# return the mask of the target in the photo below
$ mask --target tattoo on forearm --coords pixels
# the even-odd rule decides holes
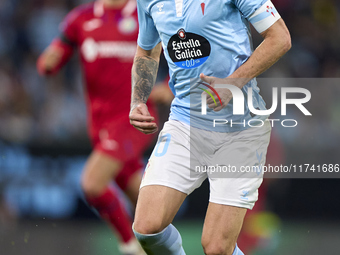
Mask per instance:
[[[137,104],[142,103],[146,103],[147,100],[150,94],[156,79],[158,68],[158,62],[152,58],[147,56],[142,56],[144,57],[139,57],[135,58],[134,63],[132,70],[132,89],[131,108],[134,108]]]

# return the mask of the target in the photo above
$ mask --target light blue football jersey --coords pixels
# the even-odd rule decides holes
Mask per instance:
[[[155,47],[161,41],[170,72],[170,78],[169,85],[175,96],[171,106],[170,119],[181,121],[197,128],[221,132],[231,132],[243,130],[249,127],[248,125],[219,125],[214,128],[212,124],[214,119],[222,119],[231,120],[235,123],[247,122],[253,118],[266,119],[268,116],[255,116],[251,114],[245,102],[245,115],[233,115],[232,101],[225,108],[217,113],[208,108],[206,116],[201,114],[201,98],[202,90],[191,82],[192,78],[198,78],[200,73],[221,78],[228,77],[249,58],[253,51],[249,25],[249,20],[254,12],[268,0],[137,0],[139,21],[139,30],[138,45],[145,50],[149,50]],[[252,87],[253,95],[253,105],[255,109],[265,110],[265,103],[259,93],[259,89],[254,79],[242,88],[246,103],[248,87]],[[267,11],[254,18],[255,23],[275,13]]]

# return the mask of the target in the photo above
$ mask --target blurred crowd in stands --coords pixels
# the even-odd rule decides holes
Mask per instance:
[[[52,145],[56,143],[78,140],[87,140],[86,133],[86,109],[83,100],[82,78],[76,56],[60,75],[47,79],[39,77],[36,70],[36,58],[59,33],[58,26],[62,19],[74,6],[89,1],[81,0],[0,0],[0,139],[13,143],[29,145],[33,144]],[[284,58],[262,77],[319,78],[333,78],[340,77],[340,2],[335,0],[273,0],[291,32],[293,45],[292,49]],[[336,99],[340,96],[340,88],[329,89],[321,83],[310,89],[313,97],[311,108],[316,117],[300,124],[311,128],[317,132],[325,132],[324,128],[330,129],[332,134],[338,132],[340,125],[340,101]],[[260,42],[260,37],[256,35],[254,39],[255,45]],[[287,142],[296,138],[290,134]]]

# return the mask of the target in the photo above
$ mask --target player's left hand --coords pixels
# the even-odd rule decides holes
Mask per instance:
[[[230,90],[226,88],[215,88],[216,91],[220,97],[220,98],[222,102],[222,106],[218,97],[214,92],[209,89],[208,91],[214,96],[214,99],[210,97],[207,97],[207,106],[217,112],[221,110],[228,105],[228,104],[232,98],[232,94]],[[204,82],[208,83],[209,85],[213,87],[217,84],[228,84],[226,79],[223,79],[210,76],[207,76],[202,73],[200,75],[200,79]],[[202,92],[205,93],[207,92]],[[214,101],[215,98],[215,103]]]
[[[141,103],[133,107],[132,106],[129,117],[130,119],[130,123],[138,130],[144,133],[145,134],[151,134],[157,132],[158,128],[157,124],[153,121],[156,119],[150,115],[147,105]]]

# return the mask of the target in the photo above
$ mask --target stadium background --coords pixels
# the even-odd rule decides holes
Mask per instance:
[[[58,24],[71,8],[87,1],[75,0],[0,0],[0,251],[1,255],[55,254],[102,255],[116,254],[115,241],[109,230],[82,202],[79,181],[80,172],[91,149],[86,135],[86,117],[79,65],[76,56],[61,74],[51,79],[45,79],[38,76],[35,67],[37,57],[58,33]],[[318,79],[308,87],[312,92],[312,100],[309,105],[314,116],[310,118],[301,118],[297,129],[274,129],[276,138],[281,147],[280,157],[284,164],[297,163],[339,163],[340,147],[340,105],[339,100],[340,88],[324,86],[322,78],[340,78],[340,2],[335,0],[274,0],[292,35],[293,48],[280,62],[262,76],[272,78],[285,77]],[[266,230],[260,233],[261,241],[257,254],[281,255],[286,254],[314,255],[321,254],[340,254],[340,226],[339,179],[289,179],[280,177],[268,185],[268,198],[266,209],[272,212],[265,217]],[[176,224],[182,233],[187,254],[203,254],[200,244],[200,234],[208,198],[208,186],[206,182],[201,189],[194,192],[184,205],[176,219]],[[164,105],[161,110],[164,120],[168,109]],[[166,66],[163,62],[161,73],[166,73]],[[261,40],[255,36],[255,45]],[[338,84],[340,80],[333,80],[333,84]]]

